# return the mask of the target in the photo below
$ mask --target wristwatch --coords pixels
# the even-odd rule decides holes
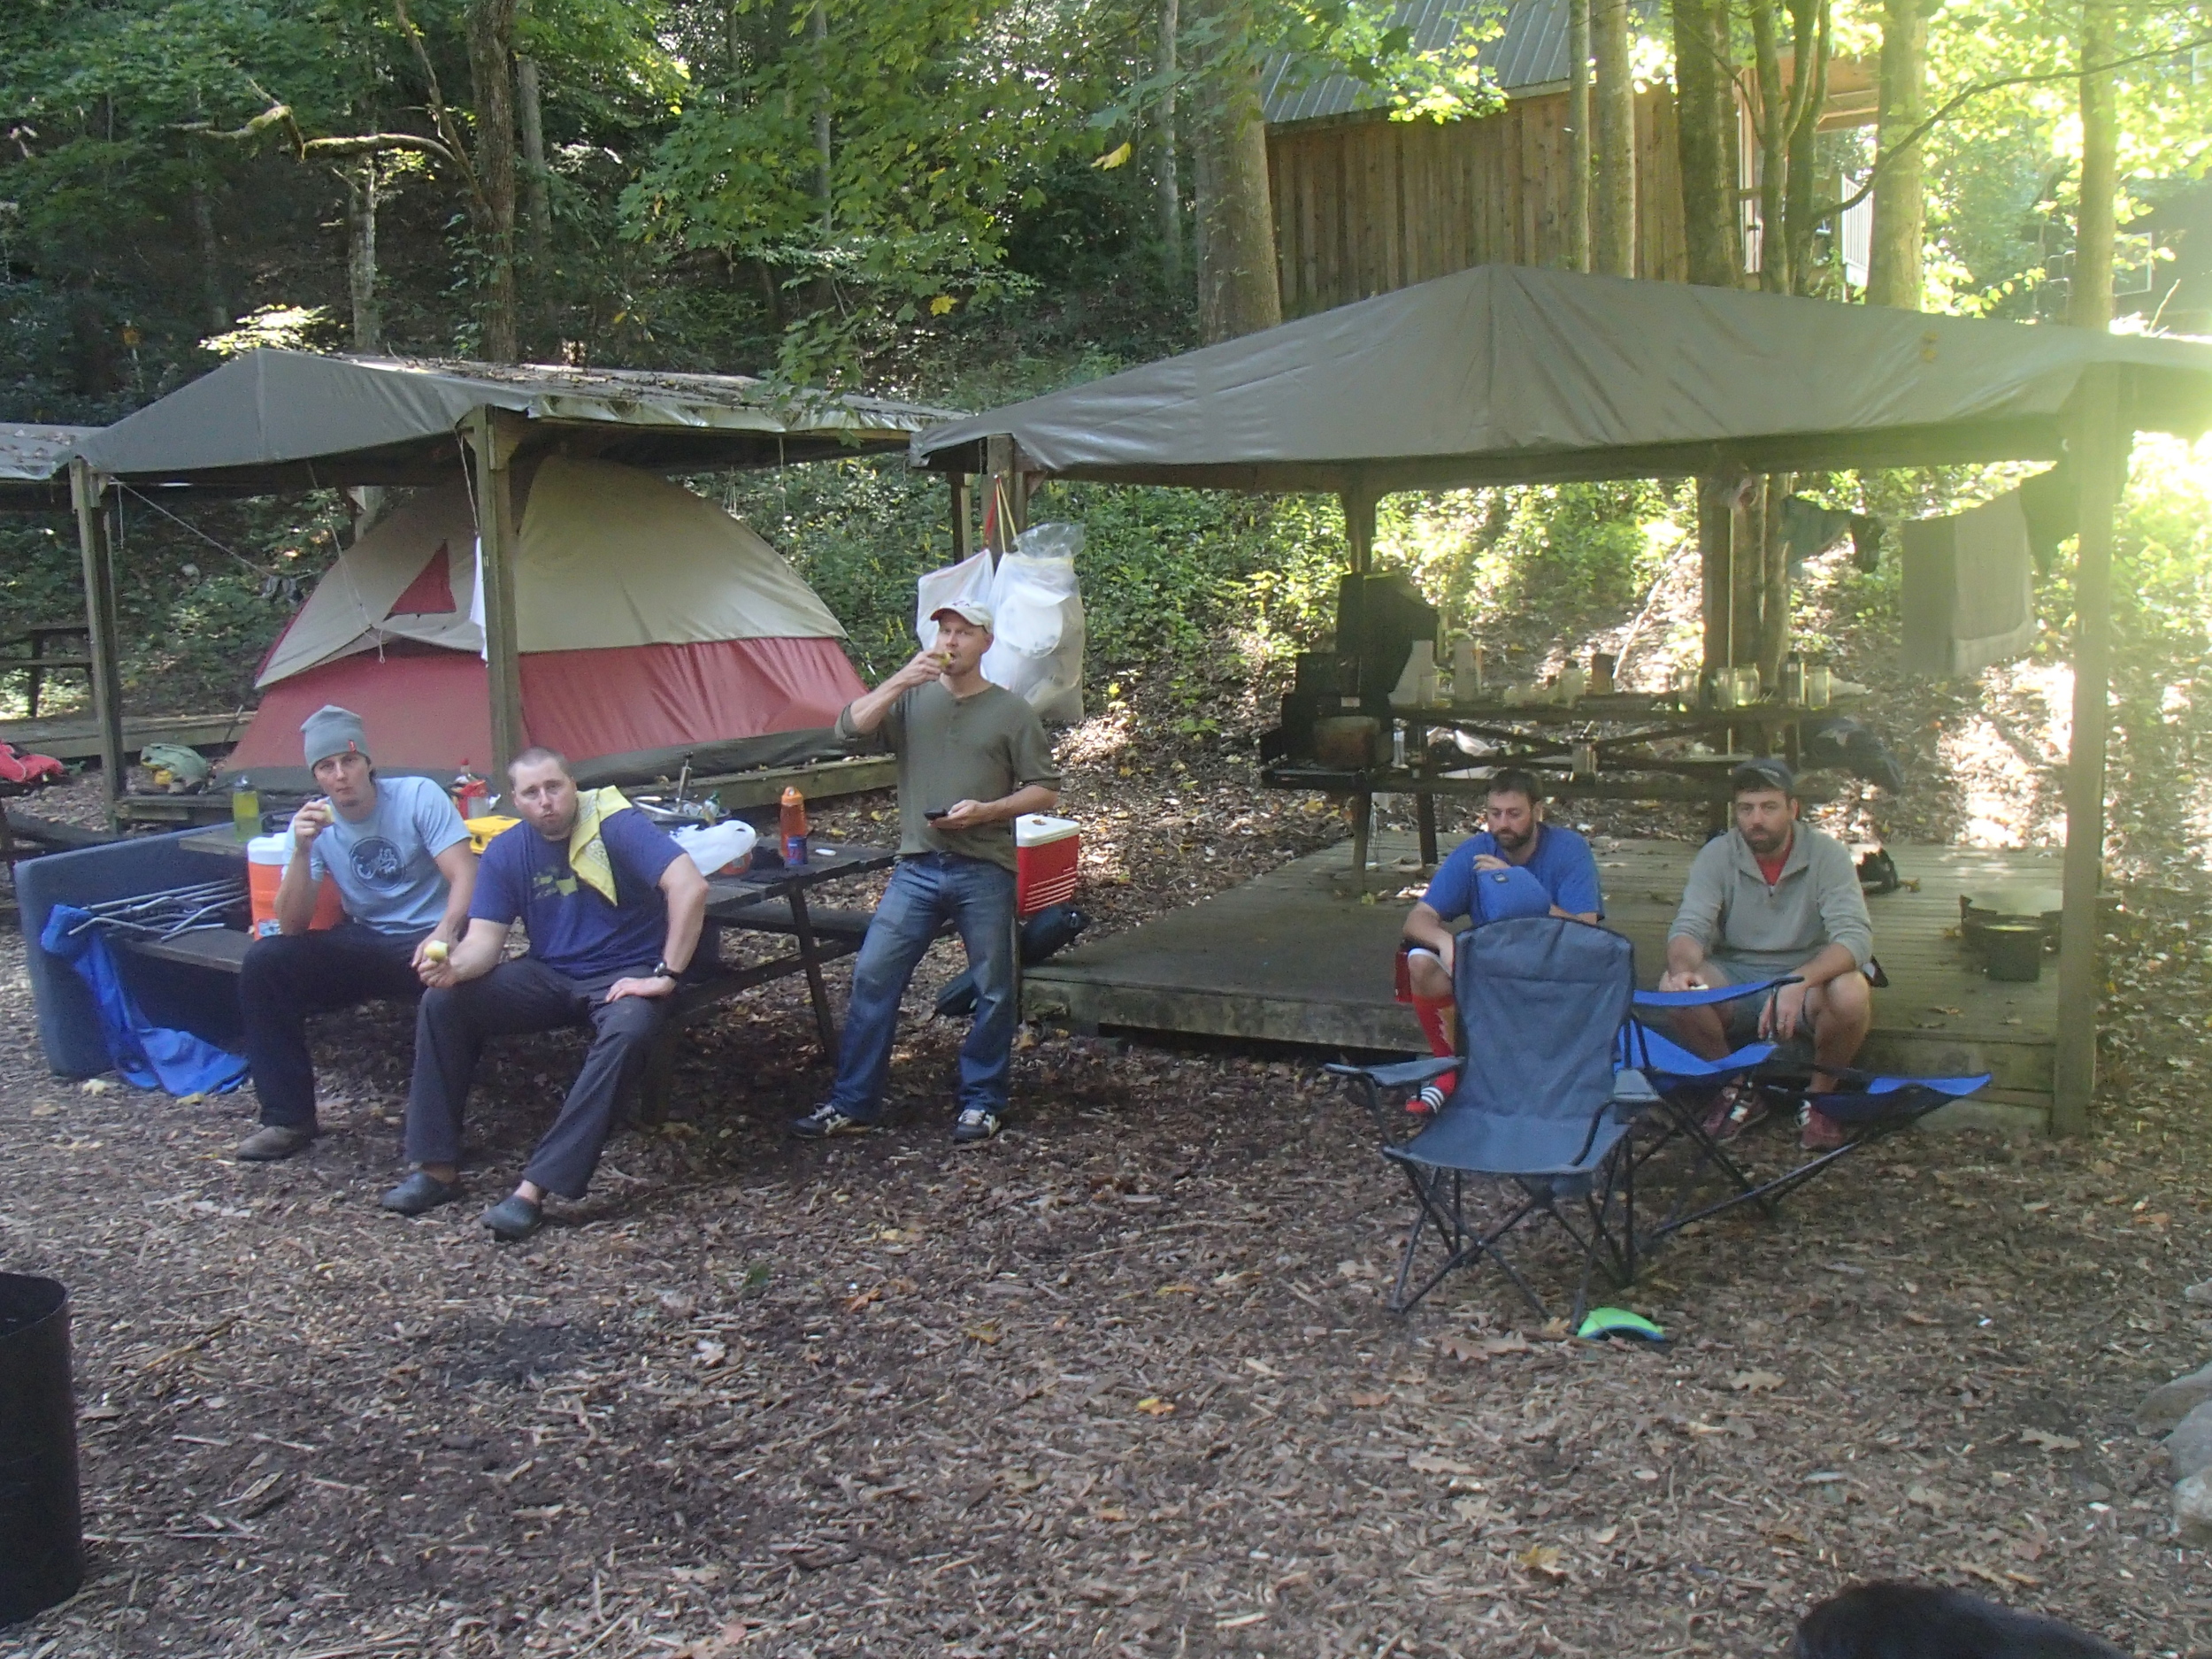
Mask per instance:
[[[675,979],[680,977],[678,972],[671,967],[664,958],[656,962],[649,977],[660,978],[664,977]]]

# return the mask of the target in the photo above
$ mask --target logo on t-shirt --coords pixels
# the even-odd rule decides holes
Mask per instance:
[[[356,841],[349,849],[355,872],[362,882],[372,887],[394,887],[401,884],[405,877],[405,861],[398,847],[389,840],[380,837],[369,837]]]

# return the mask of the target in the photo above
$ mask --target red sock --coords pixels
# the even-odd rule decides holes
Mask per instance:
[[[1432,999],[1416,996],[1411,1000],[1414,1013],[1436,1057],[1454,1057],[1457,1051],[1452,1023],[1455,1011],[1455,1002],[1449,997]],[[1445,1073],[1433,1080],[1433,1085],[1448,1096],[1455,1086],[1455,1073]]]

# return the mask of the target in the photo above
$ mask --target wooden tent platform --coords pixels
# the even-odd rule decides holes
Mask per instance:
[[[1409,1010],[1392,1000],[1393,953],[1409,899],[1395,895],[1421,880],[1411,835],[1378,835],[1363,897],[1341,844],[1294,861],[1268,875],[1025,971],[1024,1013],[1090,1028],[1206,1034],[1348,1049],[1421,1052],[1425,1048]],[[1876,1026],[1862,1060],[1873,1068],[1926,1075],[1995,1072],[1992,1089],[1939,1115],[1955,1122],[2045,1129],[2051,1111],[2057,1002],[2056,960],[2032,985],[1992,982],[1955,940],[1960,894],[2004,883],[2059,887],[2058,854],[1892,846],[1901,875],[1921,886],[1870,899],[1878,954],[1892,985],[1876,995]],[[1695,848],[1681,841],[1600,841],[1597,850],[1609,924],[1634,941],[1641,983],[1655,983],[1663,961],[1663,939]]]
[[[192,748],[227,746],[236,741],[253,716],[250,710],[172,716],[127,716],[123,723],[123,746],[127,757],[133,761],[148,744],[167,742]],[[95,759],[102,754],[98,723],[90,713],[0,722],[0,739],[28,750],[67,761]]]

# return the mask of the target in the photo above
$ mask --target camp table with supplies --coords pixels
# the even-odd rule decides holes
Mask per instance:
[[[679,1033],[720,1004],[755,987],[795,975],[804,974],[825,1057],[835,1056],[838,1028],[822,971],[825,964],[857,953],[872,915],[867,910],[812,907],[809,895],[826,884],[888,869],[896,860],[895,851],[871,847],[814,843],[804,866],[775,865],[709,878],[709,901],[697,963],[674,996],[672,1011],[649,1057],[638,1115],[649,1125],[664,1119]],[[231,973],[239,972],[250,936],[238,928],[217,926],[164,937],[126,940],[125,949],[169,962]],[[757,962],[726,962],[721,950],[725,932],[732,930],[790,937],[795,948]],[[185,849],[243,860],[246,847],[229,828],[214,828],[178,837]]]
[[[1262,781],[1271,787],[1352,796],[1354,867],[1364,868],[1376,794],[1402,794],[1415,796],[1422,860],[1433,866],[1438,856],[1435,800],[1440,795],[1483,798],[1494,771],[1512,765],[1535,771],[1550,796],[1726,803],[1732,772],[1751,752],[1781,752],[1794,764],[1800,757],[1797,726],[1809,715],[1844,710],[1840,701],[1818,710],[1780,702],[1755,702],[1724,709],[1686,708],[1671,697],[1620,693],[1586,695],[1571,703],[1509,703],[1488,696],[1475,703],[1394,707],[1394,717],[1404,725],[1407,763],[1353,769],[1286,758],[1264,766]],[[1461,731],[1492,745],[1488,755],[1461,757],[1431,753],[1428,734],[1436,730]],[[1686,752],[1682,745],[1704,744],[1709,753]]]

